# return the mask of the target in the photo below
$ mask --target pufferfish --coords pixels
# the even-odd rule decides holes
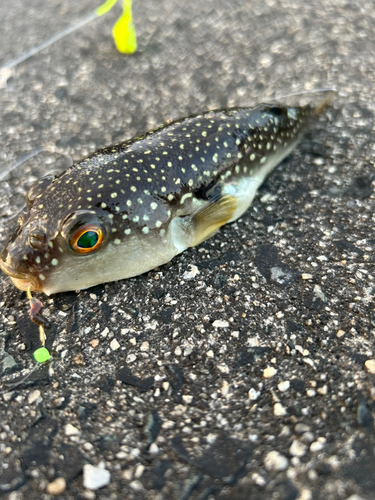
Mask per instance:
[[[49,295],[59,292],[83,289],[99,284],[136,276],[162,265],[188,248],[199,244],[214,234],[223,225],[235,221],[246,211],[266,176],[295,148],[310,121],[320,113],[329,100],[326,96],[319,101],[305,105],[291,107],[274,104],[262,104],[252,108],[234,108],[211,111],[175,121],[134,139],[101,149],[55,177],[45,177],[35,183],[29,190],[26,197],[26,208],[19,218],[18,226],[0,255],[0,267],[20,290],[38,291]]]

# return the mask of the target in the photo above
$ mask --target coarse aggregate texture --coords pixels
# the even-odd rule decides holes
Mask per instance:
[[[128,58],[117,53],[109,34],[118,9],[26,61],[0,81],[0,167],[2,172],[36,149],[46,146],[66,156],[44,152],[5,175],[0,184],[0,216],[4,219],[21,209],[25,192],[40,175],[79,159],[100,147],[132,137],[164,122],[212,108],[252,105],[272,96],[323,87],[337,87],[335,99],[292,154],[270,175],[250,209],[240,220],[222,229],[218,235],[146,275],[85,290],[40,297],[53,326],[47,332],[47,345],[54,360],[32,372],[34,350],[40,346],[37,327],[29,321],[27,298],[4,277],[0,283],[0,373],[0,495],[9,500],[60,499],[141,499],[372,500],[375,495],[375,410],[374,205],[375,13],[372,2],[283,1],[180,2],[147,0],[133,5],[140,51]],[[89,1],[14,2],[0,2],[0,66],[90,13],[93,7]],[[87,463],[109,472],[98,473],[98,484],[110,483],[95,491],[83,487],[83,470]],[[13,224],[0,225],[2,242]],[[11,386],[27,374],[27,380],[15,387]]]

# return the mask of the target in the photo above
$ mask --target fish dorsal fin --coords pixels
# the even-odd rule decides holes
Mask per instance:
[[[217,199],[213,199],[210,203],[206,205],[191,216],[190,224],[191,238],[191,244],[188,246],[196,246],[210,237],[223,225],[230,220],[237,207],[238,202],[236,196],[224,195]]]

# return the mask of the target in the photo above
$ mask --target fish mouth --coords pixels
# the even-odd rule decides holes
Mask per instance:
[[[31,291],[41,292],[42,290],[41,286],[39,282],[35,276],[32,276],[26,273],[17,273],[10,267],[0,258],[0,268],[5,274],[9,276],[16,287],[21,290],[24,291],[30,290]]]

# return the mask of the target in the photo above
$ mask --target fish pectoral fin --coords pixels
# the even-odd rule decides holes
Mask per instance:
[[[189,223],[191,235],[191,240],[189,246],[196,246],[210,237],[222,226],[231,219],[237,207],[238,201],[236,196],[228,195],[223,195],[218,199],[214,199],[207,205],[200,209],[191,216]]]

